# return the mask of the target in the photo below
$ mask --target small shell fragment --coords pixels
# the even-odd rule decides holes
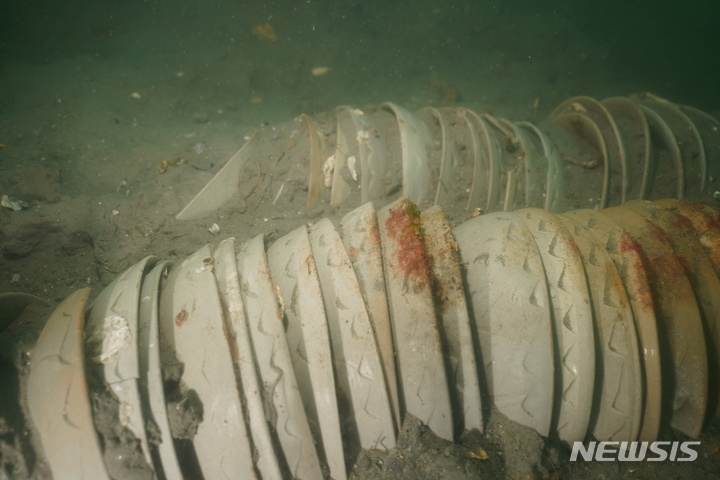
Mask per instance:
[[[263,24],[258,24],[253,26],[253,32],[259,40],[268,40],[274,43],[277,39],[277,36],[271,24],[267,23]]]
[[[478,459],[482,461],[488,460],[489,456],[486,452],[482,447],[477,447],[476,451],[471,451],[469,454],[470,457],[474,459]]]
[[[332,187],[333,179],[333,175],[335,167],[336,159],[334,154],[327,159],[323,165],[324,184],[328,188]]]
[[[217,223],[213,223],[208,229],[208,231],[214,235],[218,235],[220,232],[220,228],[218,224]]]
[[[348,164],[348,168],[350,171],[352,177],[357,183],[358,179],[358,176],[355,167],[357,160],[355,156],[353,155],[354,156],[350,156],[347,158]]]
[[[312,68],[311,72],[313,76],[319,77],[320,76],[327,74],[330,70],[330,68],[326,66],[319,66]]]
[[[131,333],[127,318],[114,314],[104,317],[102,333],[102,350],[99,359],[100,363],[105,364],[116,360],[122,350],[129,347],[131,343]]]

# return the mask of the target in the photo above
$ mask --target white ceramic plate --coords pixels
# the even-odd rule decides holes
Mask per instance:
[[[344,216],[340,222],[341,235],[350,260],[354,268],[366,305],[369,318],[374,330],[383,365],[387,389],[391,399],[396,428],[400,428],[400,415],[395,355],[383,268],[383,262],[376,213],[372,203],[367,203]]]
[[[145,420],[137,382],[140,376],[138,362],[138,315],[141,285],[144,274],[157,260],[153,257],[147,257],[124,272],[99,294],[89,309],[85,326],[87,337],[86,343],[90,357],[103,371],[104,379],[118,400],[118,419],[123,426],[129,429],[139,441],[147,464],[152,468],[153,463],[145,427]]]
[[[442,327],[440,331],[446,350],[446,360],[449,366],[451,389],[456,428],[459,431],[476,429],[484,432],[482,403],[475,346],[466,301],[457,246],[447,219],[441,208],[435,205],[421,214],[426,247],[432,259],[432,268],[435,298]]]
[[[720,359],[718,355],[720,348],[720,280],[702,246],[699,241],[692,223],[675,208],[658,206],[646,201],[633,201],[624,205],[652,222],[666,233],[665,237],[684,267],[688,278],[696,295],[698,305],[703,315],[704,329],[709,335],[707,339],[708,354],[709,388],[709,400],[713,403],[710,407],[713,411],[718,401],[719,382],[712,381],[712,379],[720,379]]]
[[[263,478],[283,478],[281,473],[270,432],[265,416],[262,393],[258,376],[240,289],[239,275],[237,270],[234,238],[228,238],[220,243],[214,254],[214,271],[224,308],[226,319],[227,338],[236,370],[239,374],[237,380],[242,386],[243,400],[247,410],[248,423],[252,434],[256,465]]]
[[[557,430],[560,439],[570,444],[585,439],[592,409],[596,373],[593,311],[582,258],[572,237],[559,219],[545,210],[529,208],[513,212],[528,227],[538,247],[545,271],[557,343],[556,350],[556,361],[559,367],[560,385],[556,385],[555,408],[559,408]],[[601,333],[601,322],[597,322]]]
[[[193,444],[202,473],[207,478],[253,478],[256,474],[254,467],[250,438],[235,376],[233,363],[227,339],[224,314],[213,270],[214,266],[213,255],[209,246],[204,246],[172,269],[160,294],[159,325],[161,344],[161,359],[164,368],[169,362],[180,361],[184,365],[181,381],[187,388],[195,391],[203,407],[203,418],[193,439]]]
[[[336,385],[333,373],[332,357],[328,327],[321,289],[306,227],[302,226],[279,239],[266,251],[272,278],[283,300],[285,317],[287,321],[286,335],[299,388],[315,439],[324,452],[332,478],[339,479],[346,478],[346,471],[336,395]]]
[[[330,219],[323,219],[310,228],[309,235],[322,291],[329,329],[337,382],[343,397],[349,399],[350,411],[340,411],[346,427],[342,430],[364,449],[377,449],[386,450],[394,447],[396,442],[393,417],[379,353],[374,334],[356,276],[341,239]]]
[[[656,202],[656,205],[675,209],[683,218],[682,222],[690,222],[693,226],[695,235],[716,275],[720,278],[720,222],[720,211],[702,203],[670,199]],[[714,339],[717,358],[720,360],[720,325],[716,325],[714,332]],[[715,382],[717,400],[715,410],[716,419],[720,417],[720,385]],[[710,409],[714,408],[709,404]]]
[[[616,125],[620,151],[625,157],[625,165],[621,164],[622,180],[622,186],[619,199],[623,202],[631,198],[641,198],[647,195],[647,185],[651,164],[649,158],[652,152],[650,132],[646,117],[636,102],[624,97],[611,97],[601,100],[602,105],[606,108]]]
[[[714,209],[704,204],[685,200],[678,200],[668,199],[654,202],[659,206],[674,208],[692,224],[695,230],[695,235],[703,249],[707,257],[719,277],[720,275],[720,210]]]
[[[429,199],[431,184],[435,184],[431,180],[434,175],[428,162],[428,150],[433,141],[431,133],[423,123],[416,116],[400,106],[390,102],[386,102],[380,107],[392,112],[396,117],[399,127],[402,156],[403,195],[415,202],[420,204]]]
[[[419,228],[420,213],[416,206],[406,199],[401,199],[380,210],[377,215],[383,255],[383,264],[396,352],[401,391],[401,397],[405,410],[418,418],[439,436],[447,440],[453,441],[453,422],[445,362],[431,290],[429,265]]]
[[[58,479],[74,479],[78,478],[109,479],[93,420],[84,366],[85,361],[83,324],[85,309],[91,289],[85,288],[72,293],[58,306],[48,320],[39,337],[33,353],[27,384],[27,396],[29,413],[41,439],[42,446],[53,476]]]
[[[542,260],[535,241],[527,227],[515,215],[505,212],[497,212],[474,217],[453,230],[464,266],[466,291],[470,298],[475,330],[480,343],[479,362],[484,368],[484,380],[496,407],[511,420],[533,428],[544,437],[549,435],[553,411],[553,400],[555,380],[554,349],[550,303]]]
[[[612,259],[602,243],[585,226],[569,217],[559,216],[571,233],[582,257],[591,291],[592,303],[598,329],[601,356],[603,363],[599,410],[594,428],[595,438],[602,441],[630,441],[637,440],[642,420],[644,400],[643,394],[644,384],[643,374],[644,356],[640,354],[640,347],[633,311],[622,279]]]
[[[646,272],[642,265],[640,253],[633,247],[633,241],[623,229],[609,218],[593,210],[579,210],[566,213],[561,217],[574,222],[578,226],[583,227],[591,234],[610,257],[614,264],[626,291],[632,310],[644,366],[644,401],[643,414],[638,439],[642,441],[656,441],[660,426],[662,403],[662,380],[660,362],[660,350],[654,304]],[[583,233],[581,228],[577,233]]]
[[[671,372],[663,372],[664,398],[672,398],[672,402],[667,402],[663,415],[670,420],[670,425],[693,438],[699,436],[705,416],[708,392],[707,359],[704,334],[699,310],[692,287],[677,256],[659,229],[640,215],[624,207],[615,207],[602,212],[619,224],[637,244],[641,246],[643,266],[647,271],[658,317],[659,337],[661,345],[668,345],[672,368]]]
[[[263,385],[263,397],[272,405],[270,421],[276,432],[291,474],[296,478],[320,478],[322,471],[295,374],[283,324],[283,314],[278,303],[278,298],[272,283],[266,256],[263,236],[260,235],[242,245],[237,252],[237,264],[240,280],[242,297],[258,369]]]
[[[167,413],[160,359],[160,348],[158,326],[158,316],[160,283],[170,265],[170,262],[161,262],[154,267],[143,279],[140,297],[138,336],[139,364],[139,381],[141,396],[147,407],[147,413],[158,428],[159,442],[157,448],[164,476],[169,480],[181,480],[183,476],[175,450]]]

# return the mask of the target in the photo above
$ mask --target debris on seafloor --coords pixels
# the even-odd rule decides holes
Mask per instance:
[[[181,157],[177,157],[170,159],[164,159],[158,163],[156,167],[159,173],[165,173],[170,167],[186,163],[185,159]],[[200,153],[202,152],[197,152]]]
[[[24,201],[11,196],[6,195],[2,195],[2,197],[0,201],[0,205],[11,210],[18,211],[29,208],[29,205]]]
[[[331,70],[330,67],[324,66],[318,66],[311,69],[311,73],[312,75],[317,77],[322,76],[326,74]]]
[[[268,23],[258,24],[253,26],[253,34],[260,40],[267,40],[273,42],[277,41],[277,36],[272,25]]]

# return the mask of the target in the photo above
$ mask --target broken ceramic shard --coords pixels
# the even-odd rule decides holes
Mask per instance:
[[[238,151],[205,186],[175,217],[179,220],[186,220],[200,218],[216,210],[236,194],[241,179],[240,174],[243,167],[256,153],[254,149],[256,144],[255,139],[256,134],[254,132]]]
[[[0,205],[11,210],[18,211],[29,208],[29,205],[24,201],[11,196],[6,195],[2,195],[0,201]]]

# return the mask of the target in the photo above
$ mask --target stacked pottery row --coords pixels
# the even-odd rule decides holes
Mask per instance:
[[[148,257],[121,275],[86,308],[88,290],[79,290],[60,305],[45,326],[33,356],[27,391],[29,412],[54,475],[105,478],[143,468],[169,478],[194,477],[198,472],[207,478],[345,478],[359,450],[393,448],[399,426],[406,413],[416,416],[442,438],[453,440],[466,429],[483,430],[492,403],[508,418],[568,443],[593,437],[599,440],[655,440],[664,424],[697,437],[706,418],[718,411],[720,323],[720,212],[703,204],[677,200],[653,202],[634,201],[606,210],[580,210],[557,215],[533,208],[475,216],[452,230],[439,206],[421,212],[408,199],[402,199],[378,211],[369,203],[347,214],[336,227],[328,220],[300,227],[267,246],[262,235],[241,244],[229,238],[214,248],[206,245],[176,266]],[[137,447],[137,457],[120,459],[108,453],[119,427]],[[101,403],[116,409],[117,424],[104,427],[93,421]]]

